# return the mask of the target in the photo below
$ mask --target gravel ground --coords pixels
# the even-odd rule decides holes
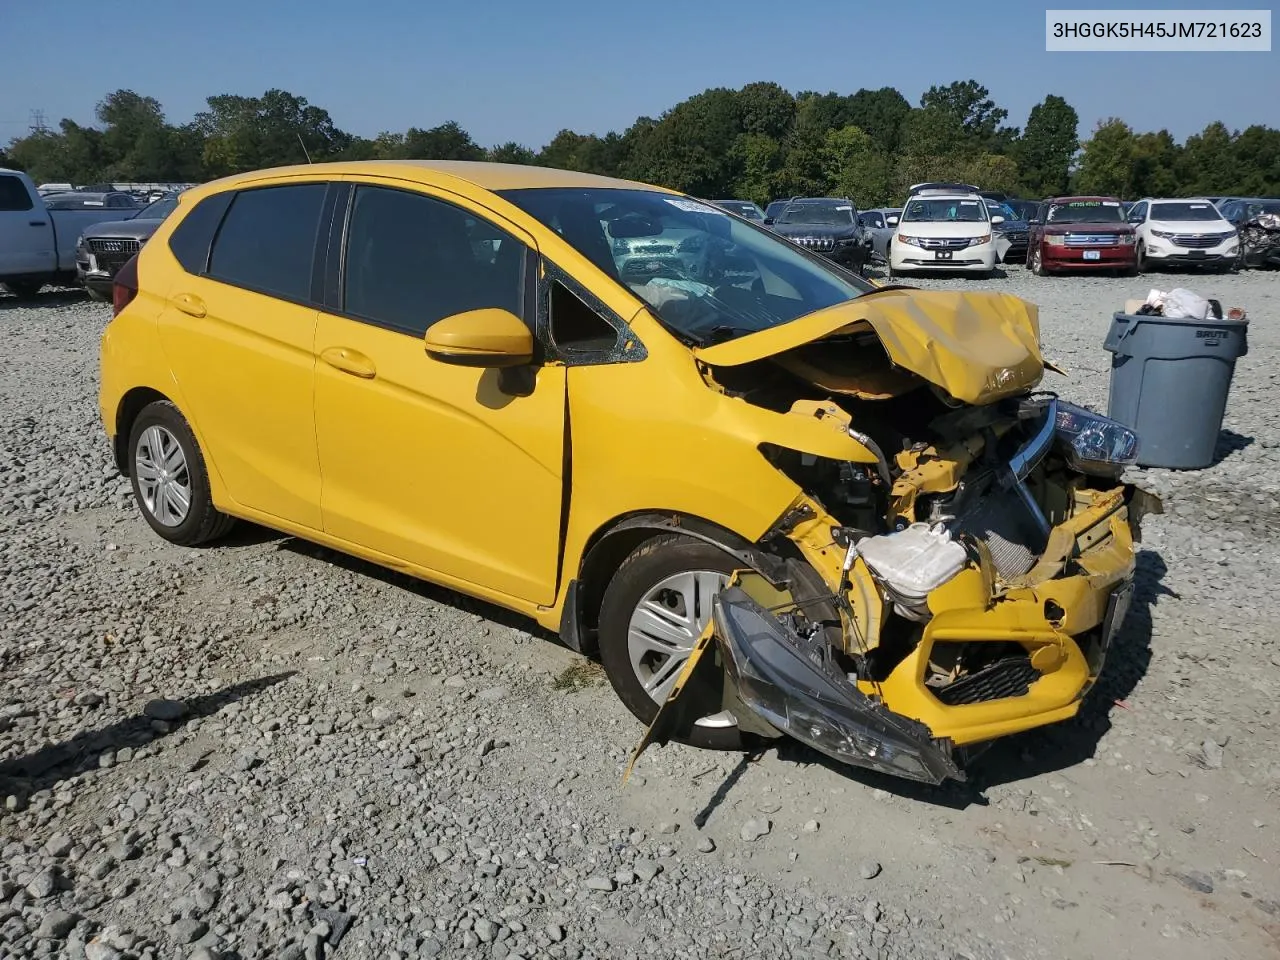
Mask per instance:
[[[0,957],[149,958],[687,957],[998,958],[1274,958],[1280,948],[1278,805],[1276,583],[1280,582],[1280,421],[1275,420],[1280,277],[1034,278],[1018,267],[989,284],[1039,302],[1046,353],[1071,373],[1048,383],[1073,399],[1105,405],[1109,360],[1100,346],[1114,308],[1151,287],[1185,284],[1251,311],[1251,353],[1239,363],[1217,465],[1201,472],[1134,471],[1134,479],[1166,497],[1167,513],[1147,521],[1137,598],[1100,686],[1078,719],[1001,744],[983,758],[972,785],[932,790],[833,766],[794,746],[749,758],[670,747],[648,753],[624,789],[619,773],[640,732],[598,671],[513,615],[269,532],[243,526],[228,544],[198,551],[169,546],[150,533],[110,465],[95,411],[97,340],[109,311],[73,293],[47,293],[32,306],[0,298],[0,443]]]

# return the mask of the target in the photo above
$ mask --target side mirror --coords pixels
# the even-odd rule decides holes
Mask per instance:
[[[896,226],[899,222],[899,216],[892,215],[885,218],[885,223],[889,226]]]
[[[763,224],[768,225],[774,225],[776,218],[767,216],[763,220]]]
[[[424,338],[426,354],[439,361],[464,366],[495,368],[521,366],[531,362],[534,348],[532,333],[522,320],[509,311],[498,308],[486,308],[465,312],[444,318],[427,329]]]
[[[991,217],[991,221],[993,225],[1003,223],[1006,219],[1000,215],[996,215]]]

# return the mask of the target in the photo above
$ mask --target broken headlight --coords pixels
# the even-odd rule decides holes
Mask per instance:
[[[952,758],[949,741],[934,740],[925,725],[893,713],[867,697],[848,679],[825,670],[802,653],[786,625],[739,588],[730,586],[714,596],[713,617],[726,671],[742,703],[773,727],[839,761],[935,785],[948,777],[964,780],[964,775]]]
[[[1073,404],[1059,401],[1057,405],[1056,426],[1060,449],[1073,469],[1086,474],[1101,476],[1116,476],[1123,467],[1137,462],[1138,436],[1133,430],[1116,421]]]

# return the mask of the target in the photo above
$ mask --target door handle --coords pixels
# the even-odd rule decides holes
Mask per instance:
[[[47,221],[39,220],[33,220],[29,222],[29,226],[34,227],[42,227],[47,225]]]
[[[207,315],[207,309],[203,301],[195,295],[187,293],[180,293],[173,298],[174,305],[182,312],[199,319]]]
[[[327,364],[341,371],[366,379],[372,379],[376,374],[376,368],[372,360],[355,350],[347,347],[330,347],[321,352],[320,357]]]

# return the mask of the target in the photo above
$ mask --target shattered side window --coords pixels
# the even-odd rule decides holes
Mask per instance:
[[[647,350],[628,325],[585,287],[560,268],[544,259],[542,283],[538,298],[538,327],[548,345],[550,356],[572,366],[633,362],[646,359]]]

